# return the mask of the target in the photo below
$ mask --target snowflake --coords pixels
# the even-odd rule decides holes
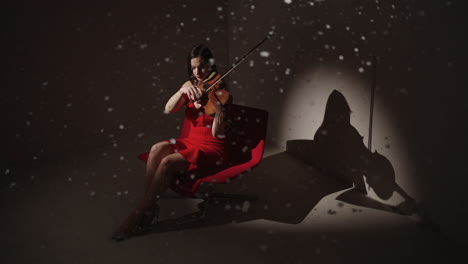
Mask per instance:
[[[265,57],[269,57],[270,56],[270,52],[266,51],[261,51],[260,54],[260,56]]]

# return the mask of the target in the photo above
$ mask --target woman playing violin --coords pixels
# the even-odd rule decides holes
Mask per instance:
[[[181,87],[168,101],[165,107],[165,113],[174,113],[185,105],[185,119],[190,121],[190,131],[187,137],[160,142],[153,145],[149,153],[146,169],[146,190],[143,198],[135,210],[114,233],[113,239],[120,240],[132,235],[146,230],[158,213],[158,198],[174,183],[178,182],[178,177],[188,177],[188,181],[203,177],[203,173],[198,172],[214,169],[222,164],[224,156],[224,115],[222,106],[225,102],[220,102],[214,90],[205,93],[203,84],[217,72],[213,55],[209,48],[203,45],[199,45],[190,52],[187,62],[189,79]],[[209,101],[213,113],[207,113],[205,107]],[[219,82],[215,88],[222,89],[223,83]],[[190,171],[190,175],[186,174]]]

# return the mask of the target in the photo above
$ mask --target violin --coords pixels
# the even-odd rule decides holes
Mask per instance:
[[[208,77],[196,86],[201,92],[200,96],[199,103],[204,106],[205,114],[210,115],[214,115],[217,110],[216,104],[223,106],[228,102],[230,94],[226,89],[220,87],[221,75],[216,72],[212,72]]]
[[[205,114],[212,115],[216,113],[217,109],[216,104],[223,106],[229,99],[229,93],[226,89],[220,88],[219,82],[247,58],[248,54],[249,55],[267,40],[273,36],[274,32],[270,31],[264,39],[257,44],[248,52],[242,57],[225,73],[221,75],[216,72],[212,72],[209,77],[204,80],[200,83],[196,85],[201,92],[201,98],[197,101],[204,106],[205,110]]]

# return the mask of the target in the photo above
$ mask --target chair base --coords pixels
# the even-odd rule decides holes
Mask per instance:
[[[258,200],[258,197],[254,195],[248,195],[234,194],[223,192],[212,192],[214,193],[206,194],[204,193],[200,194],[196,193],[196,198],[203,199],[203,200],[214,199],[226,199],[237,200],[254,201]]]
[[[201,209],[200,207],[201,211],[200,219],[204,220],[207,214],[210,204],[215,200],[220,199],[239,200],[246,201],[250,201],[252,202],[258,200],[258,197],[253,195],[246,195],[234,194],[223,192],[214,192],[214,185],[210,184],[208,187],[208,191],[206,192],[201,193],[197,193],[194,195],[198,198],[199,198],[203,199],[206,204]]]
[[[203,199],[203,202],[199,204],[198,208],[200,209],[200,215],[198,220],[204,221],[206,217],[209,208],[212,203],[216,200],[226,199],[231,200],[246,201],[253,202],[259,199],[254,195],[235,194],[224,192],[214,192],[215,184],[207,184],[205,185],[200,185],[204,188],[198,188],[202,191],[194,193],[194,197],[187,197],[180,194],[174,193],[167,193],[162,195],[162,198],[179,199],[185,199],[189,198],[198,199]]]

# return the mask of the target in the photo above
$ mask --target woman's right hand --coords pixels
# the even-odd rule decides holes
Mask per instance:
[[[188,82],[182,86],[179,91],[180,92],[183,94],[186,94],[187,96],[191,101],[195,101],[199,99],[200,97],[200,92],[198,88],[191,83],[189,82]]]

